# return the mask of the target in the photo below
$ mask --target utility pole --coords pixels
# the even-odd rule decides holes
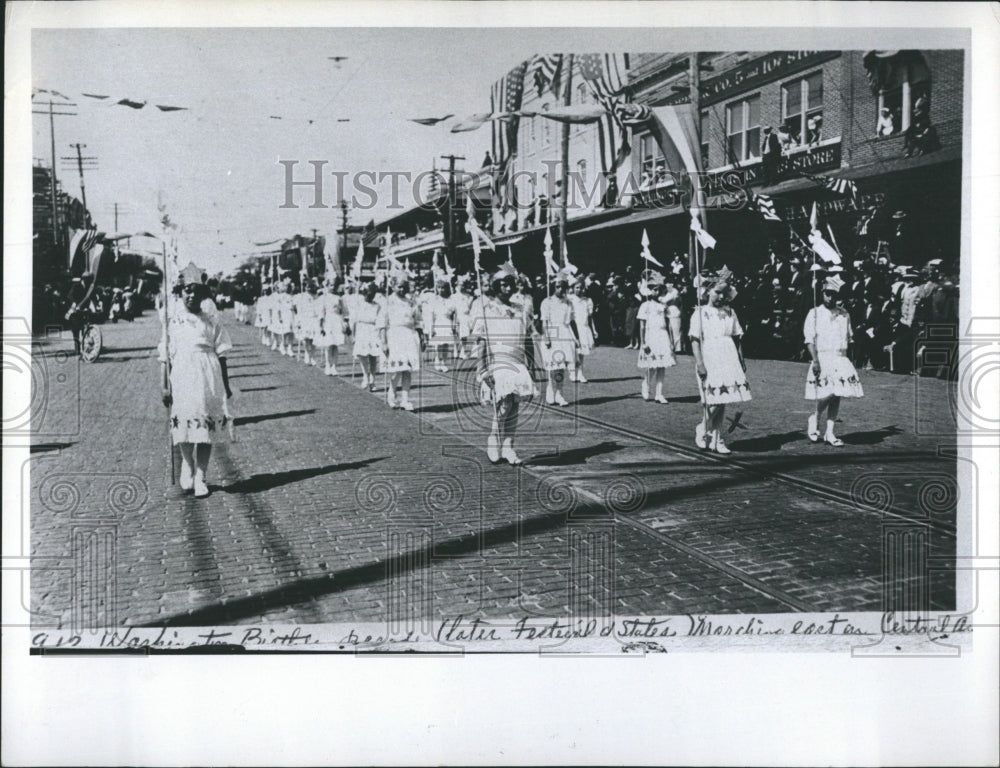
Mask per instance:
[[[76,162],[80,180],[81,190],[81,198],[84,209],[88,211],[86,198],[84,178],[84,159],[91,163],[96,162],[96,157],[90,157],[84,158],[81,153],[81,149],[87,146],[85,144],[77,143],[69,145],[76,149]],[[71,160],[74,158],[62,158],[65,160]],[[89,167],[93,168],[95,166],[91,165]],[[115,228],[117,232],[117,223]]]
[[[56,160],[55,151],[54,122],[54,116],[76,116],[77,113],[70,111],[55,111],[56,107],[51,99],[48,99],[47,111],[33,110],[32,114],[45,114],[49,115],[51,162],[51,173],[50,184],[52,213],[53,243],[57,248],[61,244],[61,240],[58,217]],[[76,107],[76,103],[62,102],[57,106],[61,109],[70,109]],[[40,102],[32,105],[38,107],[46,106]]]
[[[446,155],[440,157],[449,161],[448,174],[448,193],[446,209],[447,215],[444,232],[446,252],[449,257],[449,263],[454,264],[455,260],[454,204],[456,194],[456,190],[454,177],[456,160],[463,160],[467,158],[460,156]]]
[[[700,75],[699,56],[697,51],[690,54],[689,59],[689,89],[690,101],[696,136],[696,151],[700,153],[701,141],[700,83]],[[691,250],[689,254],[689,270],[700,275],[702,265],[698,257],[698,243],[692,232],[688,232],[689,240]],[[707,214],[703,209],[700,213],[702,220],[702,226],[707,226]],[[696,196],[700,185],[692,183],[692,196]],[[692,199],[692,212],[696,208],[699,201]]]
[[[116,233],[118,230],[118,205],[119,205],[116,201],[114,204],[114,226]]]
[[[341,228],[342,238],[342,249],[346,259],[347,247],[347,232],[348,210],[348,205],[346,199],[341,199],[339,205],[341,210],[342,222]]]
[[[566,243],[567,235],[566,229],[568,186],[569,148],[570,126],[567,122],[562,125],[561,144],[561,193],[559,199],[559,225],[558,229],[560,250],[559,257],[560,262],[565,266]],[[574,54],[567,54],[565,87],[563,102],[565,106],[571,106]]]

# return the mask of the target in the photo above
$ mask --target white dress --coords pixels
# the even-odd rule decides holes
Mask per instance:
[[[491,400],[497,401],[509,395],[516,395],[522,398],[534,397],[536,390],[531,375],[527,368],[524,341],[527,331],[527,325],[523,308],[515,305],[508,305],[495,299],[487,298],[480,312],[471,316],[470,338],[481,339],[484,344],[488,343],[488,372],[493,378],[494,386],[491,391],[484,383],[479,394],[484,402]]]
[[[471,306],[474,300],[474,296],[462,292],[454,294],[454,298],[460,338],[464,339],[468,337],[470,332],[471,323],[470,316]]]
[[[374,302],[368,302],[361,298],[352,305],[350,322],[354,339],[353,350],[353,357],[357,358],[368,356],[381,357],[382,353],[380,340],[376,328],[376,324],[379,313],[379,305]]]
[[[667,327],[667,320],[666,316],[667,308],[663,303],[653,300],[647,300],[640,307],[637,314],[637,320],[644,320],[646,324],[645,337],[645,346],[640,349],[637,364],[639,369],[651,369],[672,367],[676,364],[671,337]],[[649,354],[644,350],[649,348]]]
[[[313,341],[318,345],[323,347],[339,346],[344,343],[344,313],[342,296],[330,291],[318,297],[316,301],[316,312],[318,331]]]
[[[219,358],[232,348],[230,337],[220,323],[206,314],[194,315],[181,306],[180,311],[172,311],[168,326],[169,336],[170,381],[173,400],[170,417],[171,436],[174,443],[228,443],[229,431],[232,427]],[[162,338],[158,348],[160,362],[167,361],[167,346]]]
[[[808,311],[803,327],[805,343],[815,343],[817,358],[821,368],[818,385],[811,363],[808,367],[804,398],[810,400],[823,399],[829,396],[856,398],[863,397],[863,389],[856,370],[847,356],[848,347],[853,339],[849,313],[843,308],[830,309],[822,305]]]
[[[384,370],[389,373],[420,371],[421,352],[419,336],[416,329],[419,318],[419,309],[408,300],[393,294],[387,298],[378,316],[376,328],[385,329],[388,352]]]
[[[275,295],[274,300],[274,304],[271,317],[272,321],[271,328],[273,332],[281,335],[291,333],[293,329],[293,306],[291,294],[285,293],[280,293]]]
[[[701,341],[702,356],[707,373],[704,383],[699,380],[702,400],[709,405],[748,401],[752,399],[750,388],[740,362],[734,339],[743,335],[743,330],[735,313],[729,308],[720,308],[704,305],[692,312],[689,334],[692,339]]]
[[[456,331],[457,327],[457,314],[455,305],[451,298],[446,299],[440,296],[435,296],[427,303],[425,317],[429,318],[430,338],[430,344],[434,346],[454,346],[458,340]]]
[[[537,340],[538,352],[544,368],[548,371],[568,370],[576,371],[577,342],[570,324],[573,311],[572,306],[567,299],[551,296],[542,301],[540,311],[543,333]],[[547,339],[550,343],[546,344]]]
[[[270,296],[266,295],[261,295],[257,300],[254,306],[254,327],[259,328],[267,328],[266,320],[267,302]]]
[[[573,311],[573,319],[577,328],[579,343],[579,354],[588,355],[593,351],[594,339],[591,327],[591,318],[593,314],[593,302],[591,298],[572,295],[570,301]]]

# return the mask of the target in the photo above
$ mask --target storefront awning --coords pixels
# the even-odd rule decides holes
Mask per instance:
[[[666,208],[653,208],[641,210],[609,221],[605,221],[570,233],[572,236],[608,229],[614,227],[621,227],[636,224],[640,224],[662,219],[678,214],[682,214],[686,212],[683,206],[678,205]]]

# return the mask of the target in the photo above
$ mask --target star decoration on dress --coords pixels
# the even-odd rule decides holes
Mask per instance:
[[[175,428],[179,428],[179,420],[177,416],[172,416],[171,419],[172,426]]]
[[[729,392],[729,387],[726,385],[720,385],[719,390],[719,394],[728,394]]]
[[[716,390],[715,386],[709,385],[705,388],[710,395],[715,394]]]

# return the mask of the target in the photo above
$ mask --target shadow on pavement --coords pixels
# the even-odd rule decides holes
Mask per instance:
[[[625,447],[615,441],[605,441],[594,445],[570,450],[555,454],[540,454],[525,461],[532,466],[564,466],[582,463],[591,457],[610,453],[620,450]]]
[[[863,432],[857,432],[841,435],[841,438],[845,444],[854,445],[870,445],[881,444],[886,438],[902,434],[902,431],[895,425],[891,425],[874,430]]]
[[[313,414],[317,411],[314,409],[303,409],[290,411],[252,416],[236,417],[233,421],[235,426],[239,426],[267,421]]]
[[[34,444],[30,446],[30,454],[40,453],[52,451],[57,451],[75,444],[71,442],[56,442],[52,443],[46,443]]]
[[[597,405],[612,402],[631,399],[637,399],[641,396],[637,392],[623,395],[585,398],[576,400],[574,404],[581,405]]]
[[[278,388],[274,386],[265,386],[261,387],[243,388],[239,389],[240,392],[272,391]]]
[[[728,443],[729,447],[734,451],[756,453],[780,450],[784,444],[805,440],[805,434],[800,430],[783,433],[733,441]]]
[[[390,458],[388,455],[354,462],[327,465],[320,467],[306,468],[273,473],[261,473],[219,489],[221,491],[232,494],[237,493],[257,493],[292,483],[341,471],[347,471],[364,468],[374,463]]]
[[[234,374],[229,376],[230,379],[238,378],[259,377],[263,376],[276,375],[271,373],[247,373],[245,374]]]

